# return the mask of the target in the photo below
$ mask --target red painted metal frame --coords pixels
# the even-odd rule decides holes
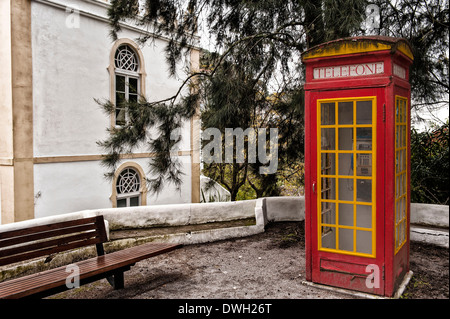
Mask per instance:
[[[305,187],[306,209],[305,229],[306,233],[306,280],[314,282],[382,295],[392,296],[405,275],[409,270],[410,168],[410,86],[408,82],[410,59],[398,51],[393,53],[387,50],[366,53],[317,58],[306,60],[305,109]],[[317,193],[313,192],[313,183],[317,184],[317,99],[366,97],[376,96],[376,132],[377,136],[376,183],[376,257],[372,258],[319,251],[318,246]],[[395,98],[396,94],[408,98],[407,139],[407,242],[395,255],[395,115]],[[384,62],[384,73],[378,75],[329,79],[313,79],[313,68],[320,67],[375,62]],[[380,288],[367,288],[365,281],[368,274],[365,267],[369,264],[377,264],[380,270]],[[406,80],[393,75],[392,71],[394,62],[406,69]]]
[[[386,155],[392,163],[386,172],[386,176],[390,177],[386,186],[386,215],[389,216],[389,223],[386,232],[386,242],[390,243],[386,250],[386,265],[390,265],[386,269],[386,295],[391,296],[395,293],[404,276],[409,270],[410,229],[410,175],[411,170],[410,155],[410,133],[411,129],[410,120],[410,87],[409,83],[398,78],[394,78],[393,83],[389,90],[390,98],[392,102],[390,109],[386,111],[386,128],[386,134],[392,141]],[[405,97],[408,101],[406,110],[407,110],[407,187],[406,213],[407,219],[406,235],[407,237],[406,242],[399,251],[395,253],[395,162],[395,96]]]

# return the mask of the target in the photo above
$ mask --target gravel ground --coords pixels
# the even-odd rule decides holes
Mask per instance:
[[[265,233],[249,237],[204,244],[188,245],[164,255],[157,256],[138,263],[125,273],[125,289],[113,290],[106,280],[101,280],[91,284],[50,297],[68,299],[209,299],[213,298],[228,299],[352,299],[356,297],[304,285],[301,281],[305,279],[305,257],[303,223],[291,222],[270,224]],[[411,270],[415,273],[404,295],[405,298],[444,299],[449,298],[448,273],[449,275],[448,250],[433,246],[418,245],[413,243],[411,247]]]

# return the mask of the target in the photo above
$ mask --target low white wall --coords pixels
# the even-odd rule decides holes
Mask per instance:
[[[271,221],[275,222],[280,221],[300,221],[305,219],[305,200],[303,196],[299,197],[271,197],[265,198],[265,214],[267,221]],[[439,205],[427,204],[411,203],[411,224],[445,228],[449,228],[449,205]]]
[[[282,221],[301,221],[305,219],[305,202],[304,197],[265,197],[266,209],[266,215],[267,221],[271,221],[275,222]]]
[[[449,228],[449,205],[437,205],[427,204],[411,203],[411,223],[413,224],[429,226],[433,226],[445,228]]]
[[[221,202],[194,204],[181,204],[165,205],[145,206],[114,209],[97,210],[95,214],[101,214],[109,221],[111,229],[142,228],[158,226],[176,226],[214,222],[227,221],[255,217],[255,209],[256,199],[251,201],[229,202]]]
[[[210,222],[234,220],[255,217],[256,225],[204,230],[167,235],[153,236],[147,240],[187,244],[196,244],[254,235],[263,232],[267,222],[293,221],[305,220],[305,208],[304,197],[270,197],[253,200],[234,202],[221,202],[197,204],[181,204],[95,210],[89,210],[53,216],[44,217],[0,226],[0,232],[56,222],[101,215],[105,216],[106,230],[133,228],[142,228],[163,225],[179,225],[198,224]],[[429,224],[439,219],[439,225],[445,225],[442,214],[448,216],[448,207],[439,207],[411,204],[412,216],[411,220],[425,222]],[[439,245],[448,248],[449,243],[448,232],[430,230],[411,227],[411,240]],[[128,238],[120,240],[116,240],[112,244],[117,249],[125,248],[138,242],[142,243],[145,238]],[[8,272],[3,274],[0,266],[0,278],[9,278]],[[434,218],[429,216],[425,218],[421,215],[428,215],[430,211],[438,217]],[[62,256],[61,264],[68,264]],[[28,267],[37,267],[32,262]],[[17,275],[15,268],[11,273]],[[25,270],[24,265],[19,266]],[[43,263],[43,259],[39,262]]]
[[[255,200],[232,202],[220,202],[193,204],[182,204],[160,205],[90,210],[40,218],[0,226],[0,231],[10,230],[55,222],[101,215],[107,220],[110,230],[154,227],[159,226],[176,226],[235,220],[255,217],[264,219],[258,221],[261,223],[287,221],[302,221],[305,217],[305,204],[304,197],[268,197]],[[448,228],[448,206],[417,204],[411,204],[411,223]]]
[[[176,226],[235,220],[255,217],[255,207],[257,200],[247,200],[249,201],[227,202],[204,203],[198,204],[182,204],[162,205],[144,206],[121,208],[116,208],[89,210],[45,217],[8,224],[0,225],[0,231],[4,231],[11,230],[57,222],[102,215],[108,222],[110,230],[143,228],[159,226]]]
[[[447,248],[449,248],[449,235],[448,231],[444,231],[427,228],[423,228],[415,226],[412,226],[410,230],[410,240],[416,242],[420,242],[428,244],[431,244]]]

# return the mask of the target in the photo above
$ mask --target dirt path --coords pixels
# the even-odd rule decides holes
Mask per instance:
[[[352,296],[306,286],[300,282],[305,279],[305,264],[303,223],[276,223],[269,226],[265,233],[245,238],[212,243],[186,246],[176,251],[137,263],[131,270],[125,273],[125,289],[115,291],[103,280],[54,296],[58,298],[77,299],[170,299],[239,298],[263,299],[267,298],[282,299],[348,299]],[[448,250],[433,246],[426,246],[413,243],[411,247],[411,270],[415,273],[403,297],[424,299],[433,298],[449,298],[449,273]]]
[[[410,248],[410,267],[414,274],[402,297],[409,299],[449,299],[449,253],[448,249],[435,246],[412,242]]]

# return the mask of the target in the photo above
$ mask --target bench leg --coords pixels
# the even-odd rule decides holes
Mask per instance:
[[[114,275],[107,277],[107,279],[108,281],[115,290],[124,288],[124,272],[122,271],[118,271],[120,272],[114,273]]]

